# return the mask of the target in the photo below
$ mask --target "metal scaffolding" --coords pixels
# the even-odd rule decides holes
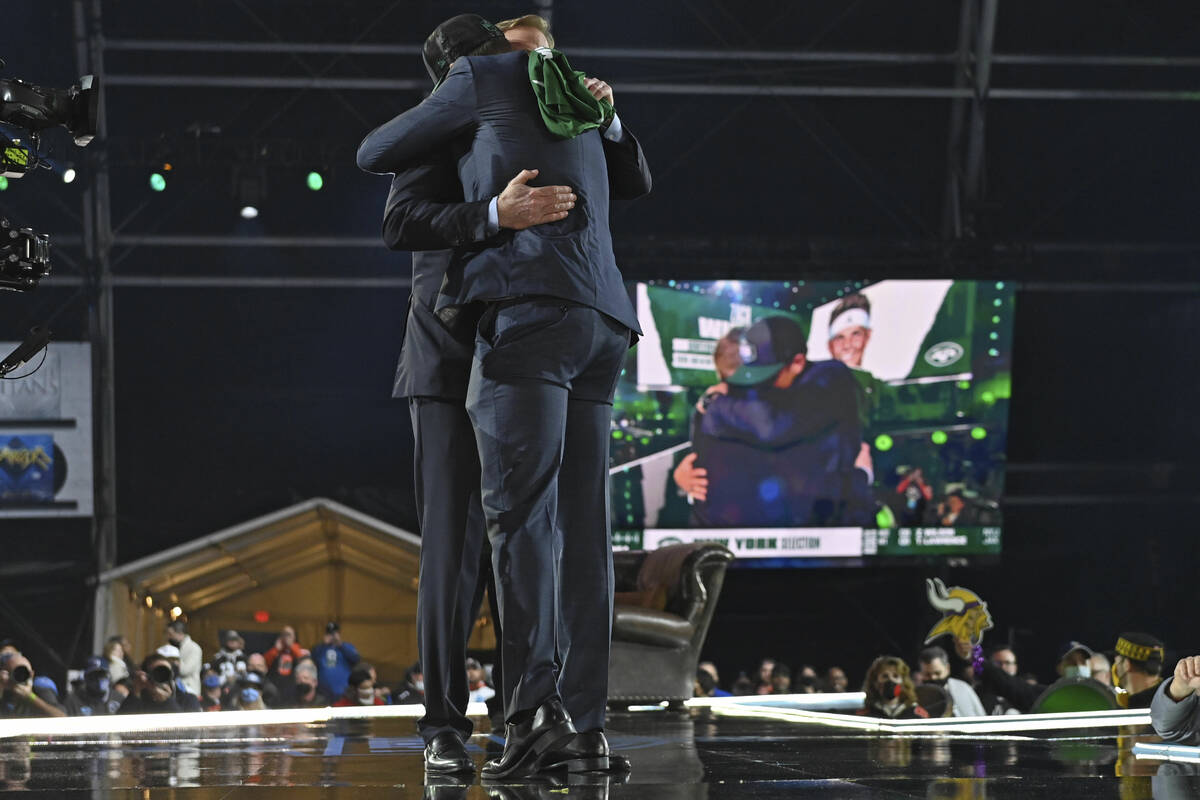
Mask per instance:
[[[100,121],[95,143],[86,151],[88,175],[83,192],[81,238],[61,237],[60,244],[82,248],[81,275],[56,277],[56,283],[83,285],[87,293],[95,386],[96,507],[93,534],[98,570],[110,570],[117,562],[115,424],[114,291],[119,288],[201,287],[308,288],[343,287],[407,289],[408,277],[348,276],[334,272],[307,276],[113,275],[113,248],[237,247],[384,248],[377,239],[358,236],[239,236],[115,234],[110,213],[110,151],[105,113],[105,92],[147,87],[346,91],[425,91],[427,78],[324,76],[297,59],[308,75],[188,74],[182,70],[169,74],[172,53],[326,55],[344,56],[418,56],[421,44],[401,44],[104,38],[101,0],[73,0],[76,57],[80,71],[100,77]],[[986,200],[986,111],[990,101],[1105,101],[1191,103],[1200,100],[1200,92],[1154,87],[992,85],[992,66],[1003,65],[1034,68],[1091,67],[1110,69],[1200,68],[1200,57],[1070,55],[992,52],[999,0],[962,0],[958,49],[951,53],[813,50],[707,49],[660,49],[617,47],[574,47],[570,52],[583,58],[631,61],[742,65],[744,79],[633,81],[620,84],[625,94],[736,97],[952,100],[944,209],[941,241],[923,241],[922,259],[951,242],[971,239],[978,231],[978,215]],[[952,86],[885,83],[767,81],[754,71],[770,65],[953,66]],[[109,74],[104,66],[107,51],[160,54],[166,63],[153,74],[131,71]],[[795,242],[788,257],[819,266],[824,262],[807,251],[808,243]],[[1004,264],[1027,263],[1033,253],[1050,251],[1055,243],[1030,244],[1017,258]],[[1112,247],[1123,253],[1142,245],[1075,244],[1075,253]],[[548,18],[553,12],[552,0],[535,0],[536,10]],[[1196,258],[1198,248],[1186,244],[1183,257]],[[904,260],[883,248],[879,259]],[[842,164],[856,182],[855,166]],[[934,265],[955,263],[952,255]],[[793,110],[793,122],[807,124]]]

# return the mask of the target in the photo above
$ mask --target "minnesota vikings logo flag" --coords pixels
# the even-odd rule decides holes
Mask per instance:
[[[958,586],[952,587],[948,590],[940,579],[926,579],[929,603],[944,616],[933,626],[925,640],[926,645],[941,636],[949,634],[959,641],[968,641],[975,647],[981,643],[984,632],[993,628],[994,624],[985,602],[974,592]]]

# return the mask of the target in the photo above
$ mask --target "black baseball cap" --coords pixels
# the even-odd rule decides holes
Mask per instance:
[[[424,43],[422,57],[435,89],[443,82],[455,60],[470,53],[490,40],[504,37],[503,32],[489,21],[476,14],[460,14],[445,21],[437,26]]]
[[[742,335],[739,345],[739,355],[743,365],[726,379],[729,384],[740,386],[753,386],[772,379],[799,354],[805,354],[807,350],[806,334],[799,324],[789,318],[781,316],[772,316],[754,323]]]
[[[326,629],[326,633],[331,633],[335,632],[340,631],[340,627],[338,623],[334,621],[327,622]]]

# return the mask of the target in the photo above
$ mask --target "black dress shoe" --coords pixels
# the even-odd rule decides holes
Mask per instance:
[[[627,773],[631,770],[628,759],[611,753],[603,731],[595,730],[578,734],[565,745],[542,756],[540,768],[547,771],[565,770],[569,772],[598,772]]]
[[[474,763],[466,752],[464,744],[453,732],[443,731],[433,737],[426,746],[424,752],[425,769],[427,773],[438,774],[445,774],[474,772]]]
[[[541,758],[544,754],[568,743],[576,734],[574,727],[560,700],[554,698],[542,704],[531,719],[525,722],[507,725],[504,750],[500,758],[487,761],[482,770],[482,776],[489,779],[527,776],[539,771]]]

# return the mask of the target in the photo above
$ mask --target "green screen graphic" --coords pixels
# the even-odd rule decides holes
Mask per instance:
[[[855,281],[664,281],[630,284],[644,335],[628,357],[617,388],[611,442],[614,546],[649,547],[664,542],[708,539],[743,545],[746,558],[884,558],[909,555],[995,554],[999,552],[1011,361],[1014,289],[1004,282],[935,280]],[[782,317],[805,343],[801,364],[793,357],[786,366],[794,373],[753,387],[729,386],[717,372],[722,357],[728,371],[757,354],[747,330],[769,317]],[[706,421],[696,403],[718,383],[724,387],[720,410]],[[708,489],[693,493],[698,469],[707,470]],[[721,425],[731,406],[735,428]],[[816,532],[807,538],[787,534],[809,529]],[[775,536],[755,536],[755,529],[775,531]]]

